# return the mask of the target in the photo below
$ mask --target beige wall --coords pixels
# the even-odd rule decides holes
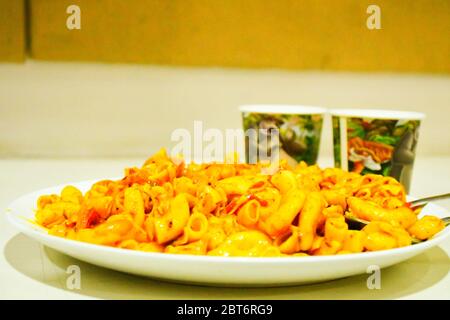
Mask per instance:
[[[372,107],[424,111],[429,115],[423,126],[419,154],[450,154],[450,77],[384,74],[320,73],[218,69],[169,68],[135,65],[115,65],[68,63],[28,62],[23,65],[0,64],[0,157],[17,156],[146,156],[160,146],[171,146],[170,134],[174,128],[192,128],[193,120],[205,120],[205,127],[235,128],[241,125],[237,105],[247,103],[276,103],[309,104],[342,107]],[[324,154],[330,154],[329,138],[322,147]]]

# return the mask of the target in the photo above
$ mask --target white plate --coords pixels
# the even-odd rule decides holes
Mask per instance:
[[[450,228],[445,229],[430,240],[419,244],[401,248],[383,251],[354,254],[329,256],[273,258],[217,257],[142,252],[97,245],[75,241],[48,235],[46,231],[29,221],[34,219],[34,213],[37,198],[41,195],[46,194],[59,193],[63,186],[57,186],[51,188],[40,190],[21,197],[12,203],[7,211],[7,218],[16,228],[28,236],[49,247],[73,257],[92,264],[132,274],[173,281],[195,284],[227,286],[281,286],[326,281],[366,273],[369,266],[387,267],[399,263],[415,256],[439,244],[450,234]],[[422,214],[431,214],[441,217],[450,216],[447,210],[436,205],[430,204],[423,209]],[[84,192],[89,189],[94,181],[87,181],[72,184]]]

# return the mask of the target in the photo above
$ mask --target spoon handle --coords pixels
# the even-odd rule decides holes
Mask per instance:
[[[446,193],[446,194],[437,195],[419,199],[411,201],[410,203],[411,207],[421,206],[433,201],[441,200],[450,198],[450,193]]]
[[[446,227],[450,225],[450,217],[444,217],[446,218],[442,218],[442,220],[444,223],[444,224]]]

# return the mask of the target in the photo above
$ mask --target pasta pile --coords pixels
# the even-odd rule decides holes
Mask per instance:
[[[363,176],[333,168],[321,170],[318,166],[307,166],[304,162],[291,169],[284,161],[273,174],[262,174],[265,164],[186,164],[180,159],[172,159],[162,150],[147,160],[141,168],[127,168],[123,179],[117,181],[105,180],[95,183],[85,195],[73,186],[66,186],[59,195],[44,195],[37,200],[36,223],[48,229],[50,234],[91,243],[141,251],[220,256],[245,256],[252,257],[330,255],[389,249],[411,245],[412,237],[422,240],[428,239],[445,227],[438,217],[428,216],[419,219],[406,202],[404,187],[393,178],[370,174]],[[371,222],[361,230],[351,230],[345,219],[346,214]]]

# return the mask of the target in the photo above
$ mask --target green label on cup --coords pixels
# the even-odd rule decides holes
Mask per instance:
[[[308,115],[286,114],[276,114],[245,112],[243,114],[243,122],[244,130],[253,129],[257,130],[262,129],[277,129],[279,133],[279,150],[281,159],[286,159],[290,165],[294,165],[304,160],[307,164],[315,164],[317,160],[320,143],[323,115]],[[249,155],[249,142],[247,139],[246,144],[246,154]],[[258,144],[257,148],[261,148]]]
[[[333,137],[335,166],[340,167],[349,171],[364,174],[372,173],[387,176],[391,176],[399,180],[405,187],[408,191],[410,183],[418,138],[420,121],[416,120],[390,120],[380,119],[350,118],[333,116]]]

